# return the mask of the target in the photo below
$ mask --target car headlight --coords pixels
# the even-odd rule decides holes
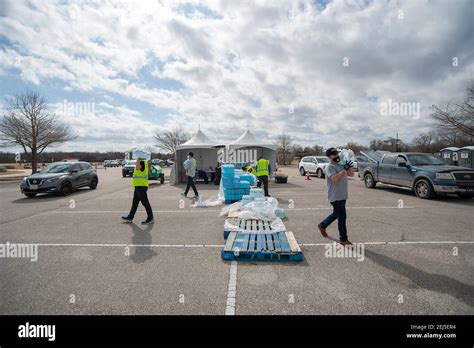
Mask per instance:
[[[452,173],[435,173],[435,178],[438,179],[443,179],[452,180],[453,178],[451,174]]]
[[[58,177],[56,177],[52,178],[45,181],[50,183],[52,182],[55,182],[65,177],[65,175]]]
[[[23,177],[22,181],[25,182],[26,182],[27,178],[28,177]]]

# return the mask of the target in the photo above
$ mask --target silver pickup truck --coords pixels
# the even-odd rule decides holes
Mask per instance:
[[[374,188],[378,182],[382,183],[411,188],[419,198],[426,199],[434,198],[437,194],[456,194],[461,197],[474,197],[474,169],[446,165],[443,159],[431,154],[406,152],[408,153],[393,153],[385,151],[364,150],[360,152],[367,158],[366,162],[359,163],[359,177],[363,179],[367,188]]]

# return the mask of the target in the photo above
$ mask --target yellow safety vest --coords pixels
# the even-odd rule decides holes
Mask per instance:
[[[265,159],[261,159],[257,161],[257,176],[268,176],[269,174],[269,161]]]
[[[143,171],[138,170],[135,166],[132,179],[132,186],[136,187],[137,186],[143,186],[147,187],[149,186],[148,181],[148,169],[149,171],[148,163],[145,159],[144,161],[145,167]]]
[[[246,171],[255,175],[255,169],[251,166],[250,165],[246,167]]]

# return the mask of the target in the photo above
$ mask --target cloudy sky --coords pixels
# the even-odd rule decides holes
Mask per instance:
[[[394,136],[398,132],[405,142],[430,128],[429,106],[462,99],[465,88],[474,79],[473,0],[344,1],[254,1],[171,1],[143,0],[137,1],[75,0],[49,1],[0,0],[0,109],[5,107],[12,95],[31,89],[43,94],[64,123],[68,123],[79,138],[58,148],[66,150],[121,150],[136,146],[152,145],[154,131],[183,127],[192,134],[199,128],[219,142],[235,140],[248,127],[258,136],[270,142],[280,133],[290,133],[299,144],[341,145],[353,140],[366,145],[372,138]],[[392,105],[413,105],[420,108],[420,113],[397,114]],[[390,104],[389,114],[380,111]]]

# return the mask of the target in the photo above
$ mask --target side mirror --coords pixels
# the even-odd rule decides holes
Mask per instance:
[[[406,167],[404,168],[408,167],[406,162],[400,162],[399,164],[398,162],[398,167]]]

